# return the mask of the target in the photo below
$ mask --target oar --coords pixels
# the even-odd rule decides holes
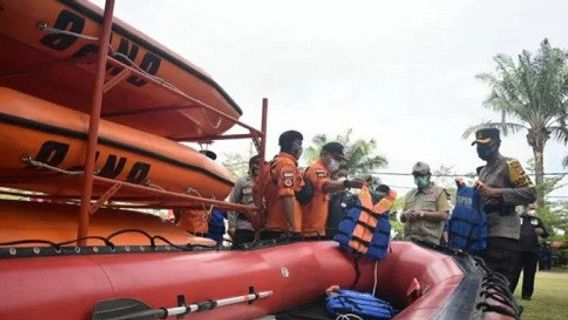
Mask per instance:
[[[274,291],[265,291],[261,292],[215,300],[209,300],[192,304],[183,304],[179,306],[170,308],[163,308],[153,309],[144,303],[134,299],[117,299],[104,301],[97,303],[93,312],[92,320],[120,320],[143,319],[164,319],[171,316],[176,316],[194,312],[209,310],[219,307],[246,302],[251,302],[258,299],[266,298],[272,295]]]

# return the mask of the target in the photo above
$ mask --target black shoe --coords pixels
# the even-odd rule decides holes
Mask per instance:
[[[530,302],[531,298],[530,296],[522,296],[522,299],[525,300],[529,300]]]

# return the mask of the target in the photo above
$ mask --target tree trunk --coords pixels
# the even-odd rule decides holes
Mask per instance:
[[[527,136],[527,142],[532,147],[535,164],[535,183],[537,191],[537,203],[539,208],[543,207],[545,203],[544,198],[545,194],[544,185],[544,148],[547,141],[550,137],[548,130],[544,129],[537,130],[533,129],[529,129]]]
[[[535,183],[537,190],[537,203],[539,208],[542,208],[544,205],[544,191],[543,184],[544,180],[543,153],[543,147],[533,147],[533,152],[535,164]]]

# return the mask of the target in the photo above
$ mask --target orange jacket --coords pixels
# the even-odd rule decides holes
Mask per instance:
[[[264,194],[267,212],[266,215],[265,228],[270,229],[281,229],[287,231],[289,230],[288,221],[284,208],[283,199],[286,197],[292,197],[294,204],[294,222],[293,231],[300,232],[302,220],[301,206],[295,197],[295,192],[300,191],[304,183],[295,158],[289,154],[281,152],[265,167],[264,178]]]
[[[314,195],[311,201],[307,204],[302,206],[302,232],[308,236],[325,235],[325,227],[329,212],[329,195],[323,191],[323,187],[326,182],[330,181],[331,177],[331,173],[324,162],[320,159],[311,165],[304,174],[304,179],[308,180],[314,185]]]

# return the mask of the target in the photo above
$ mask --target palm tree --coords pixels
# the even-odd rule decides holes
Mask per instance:
[[[525,50],[517,57],[516,63],[511,57],[502,54],[496,55],[493,59],[497,65],[496,71],[492,73],[483,73],[475,76],[491,86],[491,92],[482,105],[501,114],[501,122],[491,121],[468,128],[464,133],[464,139],[480,128],[493,127],[500,128],[504,135],[526,130],[527,142],[532,149],[535,161],[535,181],[538,186],[542,185],[544,176],[543,159],[544,148],[548,140],[552,137],[566,144],[568,140],[568,130],[566,124],[568,102],[568,53],[558,48],[553,48],[547,39],[543,39],[536,56]],[[543,193],[539,191],[538,204],[544,204]],[[507,121],[507,117],[511,118],[515,121]]]
[[[369,173],[375,169],[385,167],[388,163],[387,159],[379,155],[373,155],[377,147],[375,139],[363,140],[365,139],[359,139],[351,142],[352,129],[348,129],[344,134],[337,136],[335,140],[330,139],[326,134],[317,134],[312,140],[312,144],[304,150],[304,158],[307,163],[311,163],[318,159],[322,148],[325,144],[332,141],[336,141],[344,145],[344,151],[346,158],[346,163],[349,173],[353,175],[361,175]]]

